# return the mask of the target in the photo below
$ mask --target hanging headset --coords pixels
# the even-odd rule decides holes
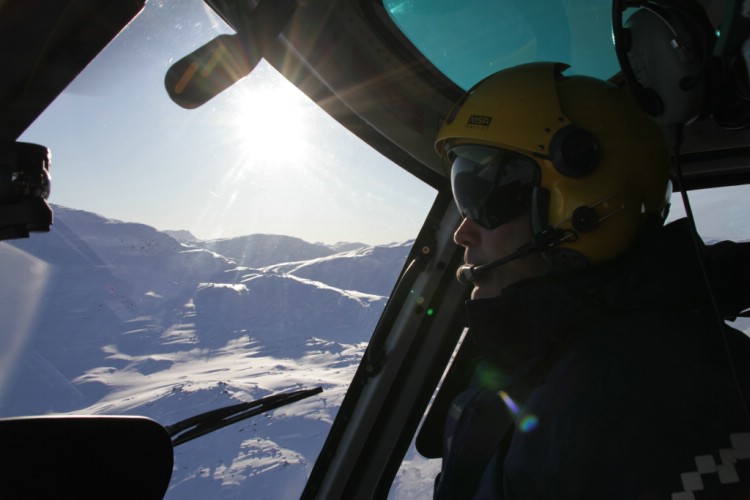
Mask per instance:
[[[743,2],[735,1],[728,2],[718,36],[703,7],[695,0],[613,0],[612,23],[617,58],[631,94],[646,112],[663,125],[683,125],[696,119],[711,116],[716,124],[727,129],[741,129],[750,127],[750,18],[743,11]],[[626,9],[636,9],[624,24],[623,19]]]
[[[665,1],[643,1],[613,0],[613,32],[618,60],[631,92],[642,108],[658,122],[665,125],[683,124],[706,115],[709,90],[708,67],[716,37],[712,26],[703,8],[693,0]],[[628,7],[637,9],[623,25],[623,14]]]

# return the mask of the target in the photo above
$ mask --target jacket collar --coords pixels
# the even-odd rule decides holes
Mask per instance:
[[[544,354],[564,339],[572,326],[575,318],[570,314],[571,297],[566,295],[566,288],[555,281],[529,280],[506,289],[500,296],[468,301],[466,305],[470,336],[480,353],[506,374],[513,377],[520,376]]]

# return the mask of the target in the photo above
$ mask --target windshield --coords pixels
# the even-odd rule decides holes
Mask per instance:
[[[48,146],[52,153],[52,202],[55,218],[51,233],[0,243],[4,327],[0,350],[0,417],[57,413],[146,415],[166,426],[205,411],[292,390],[322,386],[321,394],[226,428],[175,448],[175,466],[167,498],[298,497],[388,297],[436,192],[373,150],[341,126],[263,61],[248,77],[198,109],[187,111],[168,100],[163,77],[172,63],[215,36],[231,30],[200,1],[154,0],[88,67],[19,139]]]

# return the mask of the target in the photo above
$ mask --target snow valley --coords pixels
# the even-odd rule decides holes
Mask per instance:
[[[146,415],[166,426],[201,412],[294,389],[323,387],[321,394],[225,428],[175,448],[175,467],[167,498],[298,498],[389,294],[410,250],[411,242],[374,247],[358,244],[327,246],[282,236],[258,235],[208,242],[189,241],[187,234],[161,232],[144,225],[109,220],[94,214],[55,206],[55,225],[50,233],[0,244],[3,337],[0,341],[0,417],[54,413]]]

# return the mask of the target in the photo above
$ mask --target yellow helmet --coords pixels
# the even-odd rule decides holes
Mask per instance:
[[[663,223],[671,193],[669,145],[663,132],[638,106],[625,91],[611,84],[591,77],[562,75],[567,65],[559,63],[531,63],[500,71],[481,81],[457,102],[438,134],[435,146],[451,176],[455,198],[463,214],[489,228],[500,225],[526,209],[531,210],[533,234],[538,235],[552,228],[564,232],[567,236],[544,254],[554,262],[577,266],[603,263],[620,255],[630,248],[647,219],[656,217]]]

